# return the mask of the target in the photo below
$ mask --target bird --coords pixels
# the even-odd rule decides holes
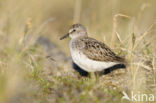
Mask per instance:
[[[85,71],[90,72],[99,72],[104,70],[108,68],[110,68],[116,65],[121,64],[126,65],[126,61],[125,58],[119,56],[112,51],[107,45],[102,42],[90,37],[88,37],[88,34],[86,28],[81,24],[73,24],[70,28],[68,33],[67,33],[59,39],[61,40],[66,39],[64,38],[70,37],[71,39],[69,43],[69,46],[71,55],[73,62]]]

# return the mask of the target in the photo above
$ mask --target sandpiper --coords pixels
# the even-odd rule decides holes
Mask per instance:
[[[75,63],[84,70],[88,72],[97,72],[102,71],[115,65],[120,64],[125,64],[125,59],[116,55],[108,46],[101,42],[95,39],[88,37],[87,31],[85,27],[81,24],[76,24],[72,25],[68,33],[59,39],[61,40],[67,37],[70,37],[71,39],[69,45],[72,58],[74,63]]]

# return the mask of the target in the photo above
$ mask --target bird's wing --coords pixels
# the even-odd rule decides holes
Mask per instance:
[[[96,40],[92,38],[83,38],[86,40],[83,40],[83,41],[85,45],[82,50],[85,55],[89,58],[93,60],[100,61],[105,61],[109,62],[107,61],[114,62],[124,62],[125,60],[125,59],[116,55],[108,46],[103,43]]]

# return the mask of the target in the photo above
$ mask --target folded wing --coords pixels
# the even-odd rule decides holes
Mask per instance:
[[[116,55],[108,46],[103,43],[96,40],[92,38],[83,38],[82,41],[83,41],[85,45],[83,49],[82,50],[85,55],[89,58],[93,60],[100,61],[115,62],[120,62],[118,63],[122,62],[121,63],[125,62],[125,59]]]

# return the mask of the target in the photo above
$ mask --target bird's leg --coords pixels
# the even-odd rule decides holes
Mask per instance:
[[[96,81],[96,76],[94,72],[91,72],[90,74],[90,78],[95,81]]]
[[[100,72],[91,72],[90,74],[90,78],[94,80],[94,81],[98,80],[98,79],[101,74]]]

